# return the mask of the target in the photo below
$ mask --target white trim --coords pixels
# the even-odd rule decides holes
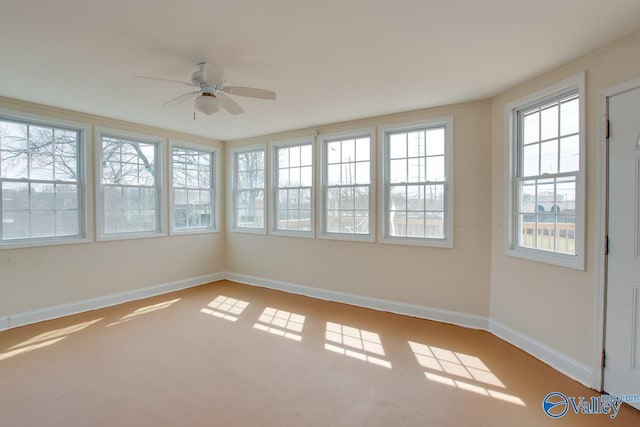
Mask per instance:
[[[4,108],[0,108],[0,119],[5,118],[9,120],[15,120],[29,124],[41,125],[49,127],[58,127],[71,129],[79,132],[78,150],[82,157],[79,162],[79,170],[80,198],[83,204],[78,206],[82,213],[79,224],[80,234],[76,236],[56,236],[44,238],[30,238],[15,240],[0,241],[0,249],[14,249],[47,246],[88,243],[92,242],[94,234],[93,211],[93,190],[92,133],[92,126],[86,123],[78,122]]]
[[[139,133],[110,128],[96,126],[94,139],[95,155],[95,190],[96,242],[161,237],[167,236],[167,226],[166,222],[167,200],[165,193],[165,174],[167,158],[166,151],[167,142],[165,137]],[[157,206],[157,230],[138,232],[104,233],[104,213],[102,183],[102,136],[108,136],[157,145],[156,152],[156,185],[158,201]]]
[[[220,232],[221,201],[219,188],[222,182],[220,151],[220,147],[216,146],[200,144],[171,138],[168,145],[167,164],[168,162],[167,171],[168,169],[166,188],[168,188],[168,203],[169,235],[184,235],[214,233]],[[211,153],[213,158],[212,167],[213,171],[212,184],[214,209],[212,213],[214,217],[213,225],[210,227],[206,227],[179,229],[174,229],[174,219],[175,215],[174,211],[173,170],[173,147],[196,151]]]
[[[269,223],[269,234],[276,236],[314,238],[316,229],[315,224],[316,219],[315,211],[316,205],[315,200],[316,196],[315,173],[317,159],[315,151],[315,139],[312,135],[310,138],[300,138],[269,142],[270,172],[268,176],[268,186],[269,198],[268,208],[270,220]],[[311,204],[310,220],[311,230],[307,231],[297,230],[282,230],[275,227],[278,220],[276,213],[276,203],[277,197],[276,190],[276,175],[279,168],[276,164],[278,160],[276,153],[277,148],[285,148],[305,145],[311,145],[312,166],[312,174],[310,204]]]
[[[544,344],[510,328],[507,326],[495,320],[489,320],[489,332],[511,344],[523,350],[558,371],[578,381],[587,387],[591,387],[593,373],[591,368],[571,358],[564,354],[549,347]]]
[[[227,187],[230,191],[225,192],[228,194],[226,206],[227,218],[232,219],[226,223],[228,224],[227,228],[229,232],[262,235],[266,235],[270,218],[268,206],[269,202],[268,188],[269,156],[269,151],[266,143],[255,144],[235,147],[233,146],[227,148],[227,166],[225,169],[227,172]],[[236,227],[236,166],[235,157],[237,153],[244,153],[260,150],[264,151],[264,196],[265,198],[263,207],[264,223],[264,227],[260,228],[240,227]]]
[[[585,218],[586,208],[586,158],[587,152],[586,118],[587,102],[585,86],[586,74],[582,72],[509,103],[505,107],[505,131],[506,149],[504,186],[505,190],[505,212],[506,226],[504,230],[504,255],[580,270],[585,270],[585,246],[586,226]],[[518,161],[518,137],[514,134],[517,130],[517,112],[574,90],[578,91],[579,101],[579,118],[580,122],[579,135],[580,159],[580,169],[576,175],[576,220],[575,243],[576,255],[571,255],[530,248],[517,247],[515,229],[517,223],[514,212],[516,196],[516,187],[514,183]]]
[[[455,213],[454,202],[455,197],[454,120],[454,116],[447,116],[406,123],[380,126],[378,130],[379,150],[378,156],[380,160],[379,177],[379,184],[380,194],[378,198],[378,208],[379,212],[377,241],[382,243],[444,248],[454,248]],[[445,225],[444,229],[445,239],[399,237],[389,236],[387,230],[387,200],[388,162],[386,133],[397,131],[407,131],[444,125],[445,129],[445,170],[446,180],[444,216]]]
[[[230,272],[226,272],[224,278],[234,282],[302,295],[324,300],[384,311],[457,325],[475,329],[488,330],[488,317],[475,315],[405,303],[351,294],[273,280]]]
[[[321,134],[317,136],[318,141],[316,154],[318,159],[317,178],[319,191],[317,191],[318,220],[317,223],[317,235],[319,239],[364,242],[375,242],[376,238],[376,228],[377,222],[376,213],[377,181],[376,174],[377,144],[377,135],[375,127],[371,127],[339,132],[334,132]],[[326,210],[325,189],[327,181],[327,167],[325,155],[325,144],[332,141],[341,140],[352,138],[364,137],[367,136],[370,138],[370,159],[369,230],[369,234],[355,234],[327,232],[325,227],[326,215]]]
[[[604,369],[602,368],[602,352],[605,346],[606,294],[607,273],[605,249],[606,242],[605,238],[608,233],[608,218],[607,214],[608,204],[608,154],[605,124],[608,117],[608,98],[640,87],[640,77],[639,77],[599,91],[596,99],[597,155],[596,169],[597,167],[596,226],[595,247],[596,245],[595,264],[594,317],[593,369],[592,388],[603,392]]]
[[[22,326],[47,320],[53,319],[102,308],[172,292],[209,283],[225,279],[223,273],[215,273],[206,275],[133,290],[51,307],[19,313],[6,317],[6,329]],[[3,319],[0,317],[0,330],[2,330]]]

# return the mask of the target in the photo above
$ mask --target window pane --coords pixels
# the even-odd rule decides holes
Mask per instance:
[[[561,114],[560,123],[560,132],[561,136],[580,132],[579,131],[579,100],[580,99],[576,98],[570,101],[562,103],[560,107]]]
[[[524,144],[540,141],[540,136],[539,121],[540,115],[538,111],[530,114],[525,115],[524,118],[523,140]]]
[[[537,206],[536,199],[536,180],[532,181],[524,181],[521,183],[520,196],[520,212],[526,212],[535,213],[538,209],[535,207]]]
[[[407,217],[407,237],[425,238],[425,212],[408,212]]]
[[[545,140],[558,137],[558,106],[554,105],[541,111],[541,140]]]
[[[351,139],[351,140],[342,140],[342,145],[341,162],[353,162],[356,160],[355,153],[355,140]]]
[[[400,133],[398,134],[393,134],[389,135],[389,151],[391,159],[406,158],[407,154],[407,138],[406,133]]]
[[[407,210],[412,211],[425,211],[425,203],[424,194],[425,186],[421,185],[411,185],[407,187]]]
[[[53,184],[47,184],[35,183],[31,185],[31,209],[36,209],[55,210],[55,192]]]
[[[538,215],[537,222],[536,248],[548,251],[555,251],[555,226],[554,215],[542,214]]]
[[[370,149],[371,141],[369,137],[365,138],[360,138],[356,140],[356,160],[360,162],[361,161],[370,161]]]
[[[557,251],[563,253],[574,255],[576,254],[575,236],[576,234],[576,221],[575,216],[567,215],[559,215],[557,218],[557,230],[558,234],[556,238]]]
[[[579,170],[579,136],[576,135],[560,139],[560,172],[570,172]]]
[[[390,160],[390,182],[395,183],[402,183],[407,182],[407,159],[401,159],[399,160]]]
[[[391,187],[391,195],[389,203],[390,205],[390,209],[396,211],[403,210],[407,210],[407,187],[400,185],[400,186],[396,185]]]
[[[340,140],[335,142],[329,142],[327,145],[327,159],[329,164],[333,164],[341,162],[341,144]]]
[[[557,140],[553,140],[540,144],[541,148],[541,167],[540,173],[543,174],[547,173],[552,174],[557,173],[558,169],[558,144]]]
[[[434,157],[428,157],[426,160],[426,177],[427,181],[445,181],[445,171],[444,156],[436,156]]]
[[[425,158],[409,158],[408,161],[408,182],[424,182],[426,177],[425,172]]]
[[[523,171],[522,176],[534,176],[539,174],[539,144],[533,144],[524,146],[523,164]]]
[[[433,238],[440,239],[444,238],[444,212],[430,212],[426,214],[425,221],[425,237],[429,238]]]
[[[407,134],[408,148],[408,157],[417,157],[424,156],[426,151],[425,144],[425,131],[419,131],[417,132],[410,132]]]
[[[370,164],[369,162],[359,162],[355,164],[355,184],[369,184],[371,180],[370,175],[371,175]]]
[[[429,185],[425,186],[425,207],[427,211],[444,211],[444,184],[438,185]]]
[[[31,237],[35,238],[42,237],[50,237],[56,235],[55,230],[55,210],[31,210]]]
[[[426,155],[430,156],[435,155],[444,155],[445,145],[445,128],[436,128],[434,129],[428,129],[426,132]]]

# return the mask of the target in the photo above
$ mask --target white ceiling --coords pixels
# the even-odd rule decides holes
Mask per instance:
[[[346,120],[489,97],[516,84],[577,57],[640,28],[640,1],[636,0],[350,0],[275,0],[271,1],[161,0],[3,0],[0,15],[0,95],[226,140]],[[139,74],[187,81],[197,61],[204,59],[224,64],[228,83],[276,90],[279,99],[271,101],[234,97],[246,111],[238,117],[223,111],[211,117],[200,116],[194,122],[192,103],[173,108],[161,106],[164,102],[191,89],[173,84],[132,78]]]

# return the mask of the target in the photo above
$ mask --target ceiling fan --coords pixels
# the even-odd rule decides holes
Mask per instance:
[[[167,101],[163,106],[177,106],[185,102],[195,98],[194,107],[194,118],[195,120],[195,109],[207,115],[211,115],[218,111],[221,107],[233,115],[241,114],[244,110],[232,99],[227,94],[270,100],[275,100],[277,95],[273,91],[255,88],[238,86],[229,86],[225,85],[224,74],[224,68],[217,64],[204,61],[197,64],[197,69],[191,74],[191,83],[187,82],[156,77],[140,76],[135,77],[140,78],[149,79],[182,84],[199,89],[189,92]]]

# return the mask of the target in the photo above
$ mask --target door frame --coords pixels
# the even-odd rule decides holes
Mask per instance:
[[[596,236],[595,241],[596,247],[594,311],[594,336],[593,371],[592,388],[598,391],[603,391],[604,378],[603,355],[605,342],[607,273],[606,237],[608,233],[608,180],[609,176],[608,167],[608,139],[607,135],[608,105],[609,98],[635,89],[640,88],[640,77],[613,86],[602,90],[597,93],[596,116],[597,144],[597,187]]]

